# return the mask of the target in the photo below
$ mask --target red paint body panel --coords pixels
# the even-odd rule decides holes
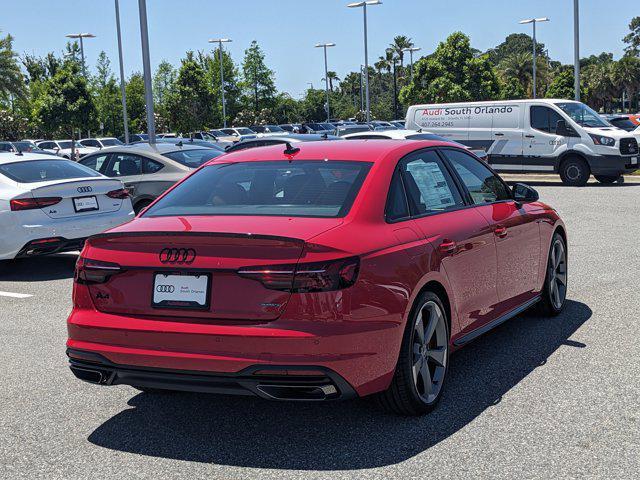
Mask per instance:
[[[233,373],[255,365],[309,365],[329,368],[344,378],[361,396],[385,389],[393,376],[405,327],[414,300],[427,283],[436,281],[447,294],[451,308],[451,342],[539,293],[543,285],[547,254],[554,230],[564,226],[554,210],[539,202],[518,207],[512,201],[467,208],[395,223],[385,222],[384,210],[392,174],[400,158],[418,149],[446,144],[438,141],[364,141],[303,143],[294,157],[285,156],[282,146],[245,150],[219,157],[210,163],[276,160],[345,160],[373,162],[372,166],[348,214],[343,218],[308,218],[235,216],[139,218],[87,243],[81,255],[86,258],[115,263],[127,268],[100,285],[74,284],[74,308],[68,320],[68,348],[97,353],[116,364],[193,371]],[[359,256],[360,271],[354,286],[340,290],[314,293],[290,293],[265,288],[260,282],[238,276],[236,269],[249,266],[270,266],[322,261]],[[157,255],[164,247],[193,248],[199,253],[194,263],[179,269],[211,272],[211,307],[205,311],[160,310],[150,307],[153,272],[164,268]],[[443,253],[440,245],[448,240],[455,243],[453,250]],[[507,235],[500,238],[494,233],[497,226],[506,227]]]

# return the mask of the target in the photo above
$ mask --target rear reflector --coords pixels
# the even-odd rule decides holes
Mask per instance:
[[[86,285],[93,284],[99,284],[104,283],[112,276],[121,272],[122,272],[121,268],[118,264],[110,262],[106,262],[79,257],[76,264],[76,269],[74,279],[77,283]]]
[[[111,198],[118,199],[125,199],[129,197],[129,190],[124,188],[120,189],[119,189],[107,192],[107,196]]]
[[[296,265],[287,265],[251,267],[242,268],[237,272],[240,276],[261,282],[267,289],[287,291],[295,293],[302,293],[328,291],[344,289],[354,284],[357,279],[360,264],[358,256],[349,258],[317,263],[304,263]]]
[[[48,207],[58,203],[63,199],[60,197],[39,197],[34,198],[24,198],[14,199],[10,200],[10,207],[12,211],[17,211],[35,209]]]

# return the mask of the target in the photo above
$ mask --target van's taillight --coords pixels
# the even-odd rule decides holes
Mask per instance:
[[[114,263],[95,260],[79,257],[76,264],[75,277],[75,281],[78,283],[87,285],[104,283],[112,276],[121,272],[122,270],[118,264]]]
[[[17,211],[33,209],[43,208],[51,206],[58,203],[63,199],[60,197],[37,197],[35,198],[24,198],[14,199],[10,200],[10,209],[13,211]]]
[[[304,263],[293,265],[264,266],[256,267],[246,267],[238,270],[238,274],[244,278],[249,278],[260,282],[268,289],[288,291],[295,293],[317,292],[344,289],[354,284],[358,277],[360,261],[358,257],[350,257],[348,258],[324,262]]]
[[[129,190],[124,188],[121,189],[113,190],[106,193],[107,196],[111,198],[118,199],[125,199],[129,197]]]

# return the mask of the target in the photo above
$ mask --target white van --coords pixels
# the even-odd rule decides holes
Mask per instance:
[[[586,105],[576,101],[553,99],[523,100],[422,105],[411,106],[408,110],[406,120],[406,129],[424,129],[476,149],[484,149],[487,153],[489,163],[496,171],[528,173],[554,172],[559,174],[565,184],[579,186],[586,184],[591,173],[601,183],[612,183],[620,179],[622,174],[632,172],[639,168],[638,142],[640,134],[629,133],[612,126]]]

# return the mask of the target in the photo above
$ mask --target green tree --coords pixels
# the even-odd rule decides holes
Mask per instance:
[[[170,117],[167,103],[170,95],[173,89],[176,76],[175,68],[168,62],[164,60],[159,64],[152,81],[153,84],[154,108],[162,118],[166,118]]]
[[[503,42],[494,48],[488,50],[486,53],[490,62],[497,65],[503,61],[504,59],[513,55],[527,53],[532,55],[533,47],[533,41],[532,37],[524,33],[515,33],[507,36]],[[546,49],[544,44],[537,41],[536,44],[536,54],[541,57],[546,55]]]
[[[571,68],[565,68],[555,75],[547,90],[546,95],[547,98],[565,99],[573,99],[575,95],[574,80],[575,79],[573,71]],[[582,84],[581,87],[581,98],[586,98],[587,94]]]
[[[403,35],[398,36],[394,37],[393,41],[390,45],[391,48],[395,53],[400,62],[400,70],[402,71],[404,64],[404,56],[405,52],[404,49],[413,47],[414,45],[412,39],[408,37]]]
[[[110,68],[110,61],[103,50],[98,57],[95,76],[93,76],[90,83],[97,112],[97,118],[100,125],[101,133],[115,136],[119,136],[123,134],[123,121],[122,116],[121,93],[115,78]]]
[[[414,64],[414,71],[413,80],[400,91],[400,98],[403,104],[454,102],[459,101],[487,100],[499,97],[499,83],[495,71],[486,56],[474,57],[470,44],[469,38],[461,32],[457,32],[450,35],[445,42],[440,43],[433,55],[421,59]]]
[[[248,109],[252,106],[256,120],[261,109],[270,108],[274,105],[276,90],[274,76],[274,72],[265,65],[265,56],[262,50],[254,39],[249,48],[245,51],[245,55],[242,66],[243,75],[242,86],[244,107]]]
[[[329,84],[329,88],[332,93],[334,90],[334,82],[339,83],[340,79],[335,71],[328,71],[327,73],[327,77]]]
[[[24,93],[24,78],[21,72],[17,58],[17,54],[13,50],[13,38],[10,34],[4,37],[0,37],[0,101],[9,99],[9,97],[21,97]]]
[[[59,69],[53,77],[44,83],[41,96],[38,98],[34,107],[36,116],[44,132],[52,136],[64,135],[73,138],[76,131],[83,131],[92,127],[91,119],[95,117],[96,111],[94,103],[89,91],[86,80],[80,73],[78,66],[73,63],[67,63],[63,68]]]
[[[527,97],[527,93],[525,88],[521,82],[514,77],[510,77],[505,80],[502,84],[500,90],[501,92],[500,97],[505,100],[523,99]]]
[[[130,129],[131,133],[145,132],[147,130],[146,109],[144,79],[141,73],[137,72],[131,75],[125,87],[128,114]]]
[[[215,125],[222,125],[223,123],[221,79],[220,74],[220,57],[219,48],[215,48],[209,55],[202,52],[198,54],[199,62],[204,70],[207,84],[212,93],[214,103],[213,106]],[[222,62],[224,77],[224,88],[227,121],[231,123],[241,108],[240,102],[241,92],[238,80],[238,70],[230,54],[223,49]]]
[[[639,16],[632,19],[629,25],[630,33],[625,36],[622,40],[628,45],[625,49],[627,55],[634,56],[640,56],[640,16]]]
[[[168,98],[167,103],[171,125],[178,131],[184,133],[200,130],[213,125],[213,99],[210,87],[207,85],[203,68],[195,59],[193,52],[188,52],[187,57],[183,59],[172,91]]]

